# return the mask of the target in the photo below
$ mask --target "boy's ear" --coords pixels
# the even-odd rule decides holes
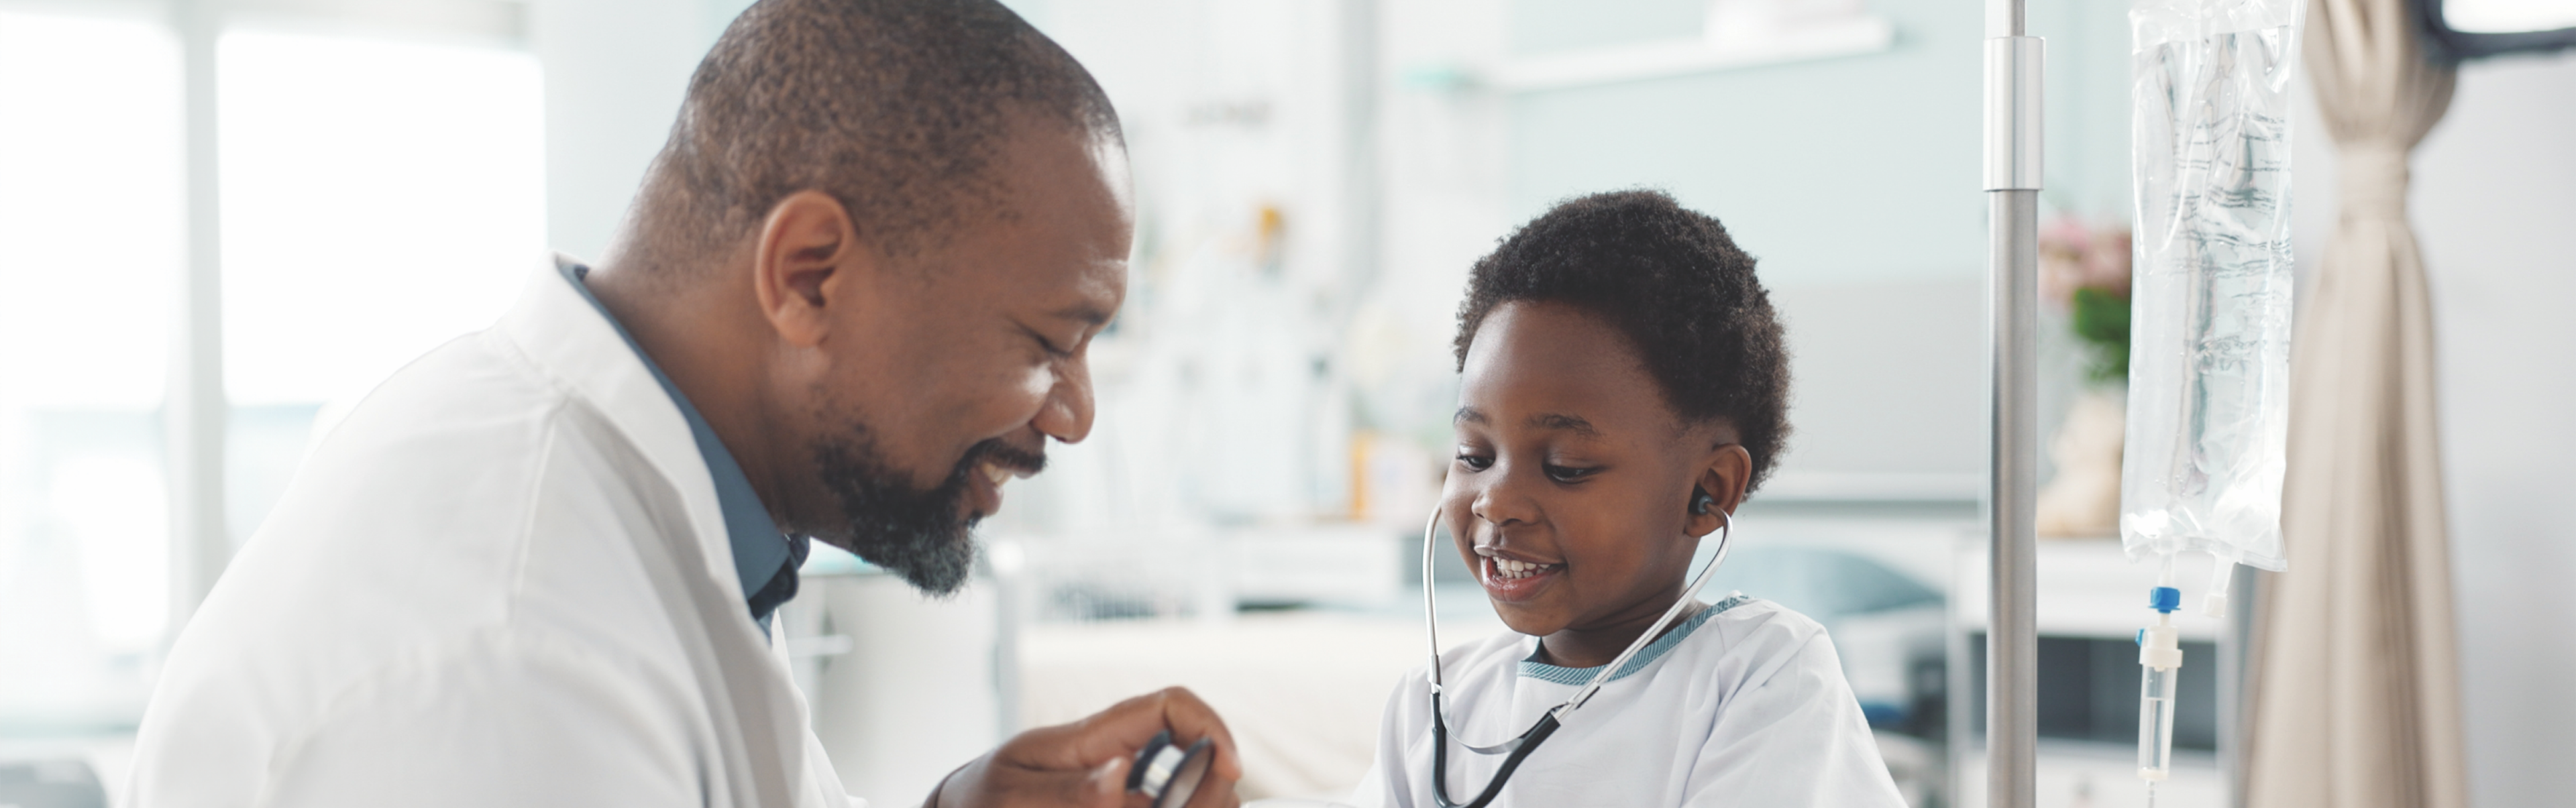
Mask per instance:
[[[1704,537],[1718,530],[1742,502],[1752,469],[1749,452],[1739,444],[1730,443],[1718,446],[1696,482],[1685,530],[1694,537]],[[1704,494],[1710,502],[1709,508],[1702,508],[1697,505]]]

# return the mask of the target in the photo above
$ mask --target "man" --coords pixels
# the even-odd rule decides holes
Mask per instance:
[[[138,805],[845,805],[770,631],[772,610],[793,595],[809,537],[851,550],[933,594],[955,591],[972,566],[971,524],[1000,507],[1005,482],[1041,470],[1046,440],[1080,441],[1093,421],[1085,348],[1121,304],[1132,220],[1121,132],[1105,95],[1071,57],[992,0],[764,0],[733,23],[694,75],[679,119],[611,253],[594,271],[565,260],[543,270],[500,324],[437,349],[386,381],[322,442],[175,644],[138,737],[133,794]],[[1215,768],[1195,805],[1229,805],[1240,765],[1222,722],[1197,698],[1177,689],[1133,699],[1076,724],[1029,731],[951,774],[930,799],[939,805],[1121,805],[1130,757],[1158,731],[1215,741]]]

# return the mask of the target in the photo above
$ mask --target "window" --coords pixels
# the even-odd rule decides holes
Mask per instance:
[[[0,347],[0,588],[0,731],[16,734],[131,728],[147,698],[172,617],[168,382],[181,359],[179,292],[187,268],[186,111],[180,41],[168,19],[0,11]],[[535,59],[521,51],[235,25],[217,40],[223,369],[231,418],[226,441],[226,513],[233,542],[254,531],[304,455],[315,428],[414,356],[495,320],[544,259],[541,80]]]
[[[150,663],[160,649],[168,611],[168,522],[161,444],[161,412],[185,233],[180,65],[176,38],[152,20],[0,13],[0,124],[0,346],[0,473],[0,650],[0,726],[78,726],[132,713],[148,693]]]
[[[2453,56],[2471,58],[2516,52],[2549,51],[2576,46],[2576,0],[2421,0],[2425,26],[2432,39]]]
[[[245,540],[264,518],[309,444],[316,419],[329,420],[402,365],[450,339],[493,323],[545,258],[541,83],[534,57],[504,50],[252,31],[228,33],[218,44],[221,98],[224,370],[232,411],[227,443],[227,518],[235,542]]]

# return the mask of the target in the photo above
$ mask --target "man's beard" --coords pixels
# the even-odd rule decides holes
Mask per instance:
[[[843,437],[815,442],[812,448],[818,480],[840,501],[844,527],[839,535],[817,533],[814,537],[852,552],[871,563],[893,572],[931,596],[948,596],[959,590],[972,572],[979,549],[971,537],[972,527],[983,517],[962,507],[979,466],[985,462],[1033,473],[1043,469],[1045,457],[1007,445],[999,439],[988,439],[970,447],[943,482],[928,491],[915,490],[884,458],[866,427],[853,421]]]

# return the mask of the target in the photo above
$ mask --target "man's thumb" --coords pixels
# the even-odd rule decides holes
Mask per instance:
[[[1091,769],[1086,778],[1091,794],[1096,797],[1092,804],[1099,805],[1121,805],[1131,762],[1124,756],[1114,756],[1105,762]]]

